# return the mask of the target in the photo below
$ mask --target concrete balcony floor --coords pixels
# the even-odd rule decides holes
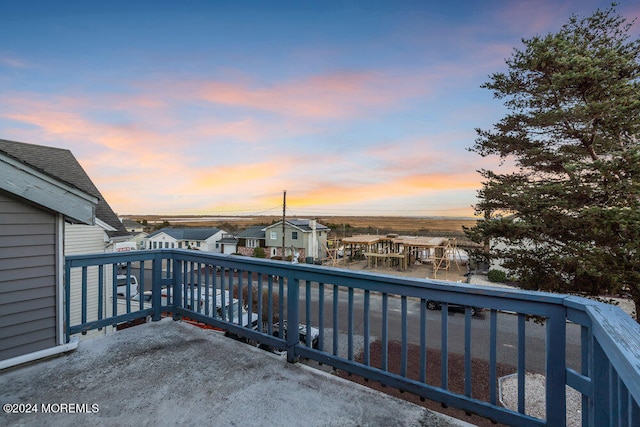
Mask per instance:
[[[35,414],[8,414],[0,411],[0,426],[22,425],[170,425],[319,426],[464,426],[469,424],[394,398],[302,364],[289,364],[284,357],[269,353],[225,337],[220,333],[201,329],[185,323],[164,319],[103,336],[82,341],[77,350],[52,359],[0,372],[0,403],[37,404],[39,411]],[[43,413],[40,404],[87,404],[83,410],[90,413]],[[52,405],[49,409],[61,411],[59,406]]]

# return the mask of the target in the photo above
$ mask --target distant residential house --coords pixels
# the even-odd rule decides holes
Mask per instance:
[[[129,235],[86,173],[69,150],[4,140],[0,140],[0,250],[0,364],[26,360],[65,349],[63,329],[63,306],[64,256],[77,253],[92,253],[109,251],[115,242],[127,240]],[[71,317],[80,317],[80,294],[71,293]],[[80,279],[76,274],[71,276],[72,290]],[[87,269],[90,284],[96,273],[93,269]],[[90,286],[88,300],[96,300],[90,296],[96,289]]]
[[[134,234],[140,233],[144,231],[144,226],[138,222],[127,218],[122,218],[121,221],[126,230],[132,234],[136,235]]]
[[[142,250],[146,249],[146,238],[148,235],[148,233],[144,232],[144,226],[138,222],[127,218],[121,218],[121,222],[126,229],[131,235],[128,241],[135,244],[137,249]]]
[[[327,237],[330,229],[314,220],[301,219],[286,220],[284,231],[285,235],[284,248],[285,252],[283,257],[297,256],[301,261],[309,259],[317,260],[327,257]],[[282,256],[282,235],[283,231],[282,220],[263,229],[265,233],[265,244],[269,251],[269,257]]]
[[[251,226],[241,232],[237,236],[238,240],[237,247],[237,253],[247,256],[253,256],[256,248],[266,248],[265,233],[264,226]],[[270,252],[266,249],[265,252],[266,257],[270,257]]]
[[[146,249],[146,246],[148,233],[144,232],[139,232],[132,236],[129,241],[135,243],[138,250],[142,250]]]
[[[146,249],[165,249],[169,248],[188,249],[192,249],[217,253],[221,253],[222,249],[220,241],[226,233],[222,230],[215,227],[205,228],[182,228],[166,227],[148,235],[146,238]]]
[[[221,253],[228,254],[232,254],[236,253],[238,240],[235,236],[229,234],[225,234],[219,241]]]

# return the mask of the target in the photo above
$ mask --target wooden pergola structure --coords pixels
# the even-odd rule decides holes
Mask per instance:
[[[432,266],[435,278],[441,269],[448,271],[456,251],[456,239],[441,237],[401,236],[393,234],[383,236],[375,235],[360,235],[344,238],[342,242],[344,246],[345,254],[349,253],[349,260],[365,258],[369,267],[377,268],[379,266],[400,268],[405,269],[414,262],[425,264],[429,262]]]

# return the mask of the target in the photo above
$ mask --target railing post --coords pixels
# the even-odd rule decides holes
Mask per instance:
[[[286,336],[287,358],[288,362],[292,363],[296,362],[295,347],[299,342],[299,335],[298,331],[300,314],[299,311],[299,279],[290,274],[287,278],[287,332]],[[282,331],[282,313],[280,313],[280,326]]]
[[[566,426],[566,379],[566,310],[564,306],[555,306],[547,319],[546,326],[547,339],[546,354],[546,411],[547,425],[552,426]]]
[[[162,257],[159,253],[154,256],[152,267],[152,305],[154,312],[152,319],[154,321],[159,321],[161,318],[161,307],[162,303],[161,301],[162,265]],[[141,270],[141,280],[145,279],[142,273],[142,267]],[[140,266],[143,266],[142,262]]]
[[[592,336],[593,343],[592,347],[593,351],[592,364],[592,381],[593,385],[592,400],[593,407],[592,416],[592,426],[605,426],[609,425],[610,405],[610,364],[607,356],[598,341]]]
[[[181,284],[183,283],[182,270],[179,261],[172,257],[173,265],[172,285],[171,298],[172,306],[173,320],[181,320],[181,315],[176,314],[176,310],[178,307],[182,307],[182,288]]]
[[[65,261],[65,268],[64,287],[65,297],[64,295],[65,315],[64,323],[65,329],[65,341],[67,344],[70,340],[70,326],[71,320],[70,318],[71,292],[70,288],[71,284],[71,272],[70,261]]]

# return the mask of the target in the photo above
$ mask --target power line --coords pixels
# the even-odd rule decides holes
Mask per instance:
[[[314,215],[345,215],[349,216],[358,215],[385,214],[393,214],[403,216],[409,213],[421,213],[424,215],[448,212],[455,208],[434,208],[428,207],[411,209],[402,207],[394,208],[379,208],[367,206],[360,207],[340,208],[297,208],[294,210],[287,207],[286,213],[290,216],[296,217]],[[278,216],[278,212],[283,206],[278,206],[256,211],[226,210],[218,210],[206,214],[213,215],[225,215],[256,216],[267,215]],[[471,209],[471,205],[467,206]]]
[[[440,213],[449,212],[453,209],[466,208],[472,209],[473,202],[469,200],[469,204],[460,204],[456,206],[448,207],[442,207],[446,204],[442,202],[429,203],[428,206],[415,205],[403,205],[393,208],[388,205],[356,205],[325,207],[300,207],[292,210],[289,203],[285,208],[287,213],[292,216],[333,215],[357,215],[384,214],[405,216],[408,214],[437,215]],[[219,214],[248,216],[271,215],[276,216],[278,210],[282,209],[282,205],[278,205],[267,208],[251,210],[238,210],[226,209],[216,210],[210,215],[221,215]]]

